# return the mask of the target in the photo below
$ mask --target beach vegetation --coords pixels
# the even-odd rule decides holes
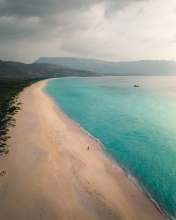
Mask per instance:
[[[6,144],[7,140],[11,137],[8,135],[9,129],[10,127],[14,127],[15,125],[16,119],[15,121],[14,115],[21,109],[21,105],[22,103],[18,101],[18,99],[20,92],[24,90],[23,89],[40,80],[44,78],[34,78],[20,77],[16,78],[8,77],[4,77],[0,78],[0,155],[9,153],[9,146]]]

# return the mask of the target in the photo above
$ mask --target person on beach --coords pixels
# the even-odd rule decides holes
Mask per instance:
[[[88,152],[89,150],[89,145],[87,148]]]

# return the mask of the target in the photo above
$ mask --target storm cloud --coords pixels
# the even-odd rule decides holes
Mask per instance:
[[[106,7],[105,14],[109,14],[114,11],[119,10],[135,2],[140,2],[143,0],[86,0],[82,1],[78,0],[49,0],[51,1],[45,0],[0,0],[0,15],[3,16],[15,16],[20,17],[18,16],[30,17],[32,16],[43,17],[55,14],[66,12],[72,10],[87,10],[87,8],[92,6],[93,5],[101,3],[104,3]]]
[[[146,47],[151,45],[158,39],[156,35],[160,36],[160,40],[166,43],[164,39],[165,34],[161,38],[161,33],[163,29],[161,21],[165,27],[172,18],[169,14],[174,11],[175,6],[174,1],[170,0],[170,8],[165,7],[164,0],[85,0],[31,0],[0,0],[0,59],[13,59],[15,56],[18,61],[22,59],[26,62],[30,62],[38,58],[38,56],[88,56],[92,58],[99,58],[103,57],[112,61],[126,59],[134,60],[141,56],[142,52],[138,51],[138,56],[132,56],[134,48],[139,49],[142,42],[147,44],[142,48],[149,50]],[[171,30],[170,26],[167,37],[167,41],[172,42],[168,37],[174,35]],[[168,13],[165,20],[161,16],[166,8]],[[26,50],[30,53],[34,50],[34,56],[25,56]],[[158,24],[161,29],[157,31]],[[155,9],[158,4],[159,9]],[[160,10],[161,4],[163,8]],[[158,20],[159,15],[161,20]],[[12,51],[9,47],[13,48]],[[150,41],[145,39],[151,39]]]

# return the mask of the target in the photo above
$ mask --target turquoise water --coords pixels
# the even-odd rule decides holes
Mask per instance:
[[[108,154],[124,169],[128,176],[135,178],[135,182],[169,215],[176,218],[176,77],[100,77],[98,78],[65,78],[52,80],[48,82],[45,90],[56,102],[67,115],[79,124],[96,138],[100,140],[105,148]],[[138,83],[139,87],[135,88],[134,85]]]

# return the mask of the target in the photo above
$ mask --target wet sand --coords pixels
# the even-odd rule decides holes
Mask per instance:
[[[42,90],[47,81],[41,81],[34,84],[21,93],[19,100],[23,103],[20,110],[16,116],[16,126],[10,129],[10,133],[11,139],[7,142],[10,146],[10,154],[1,156],[0,159],[0,167],[7,172],[5,176],[0,176],[0,220],[23,219],[48,219],[50,220],[59,219],[63,220],[68,219],[78,220],[85,219],[115,220],[116,219],[136,220],[140,219],[157,220],[164,219],[160,212],[144,193],[137,188],[125,175],[122,171],[115,166],[106,158],[103,150],[97,141],[88,136],[78,125],[69,119],[61,112],[56,108],[54,103],[51,98],[47,97]],[[89,145],[90,149],[86,150]]]

